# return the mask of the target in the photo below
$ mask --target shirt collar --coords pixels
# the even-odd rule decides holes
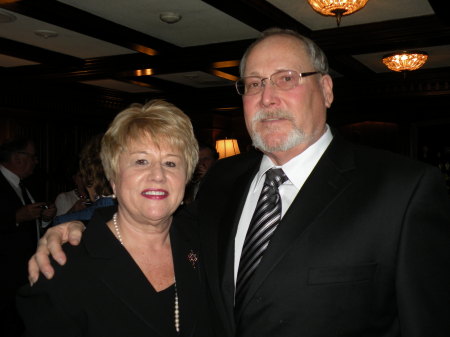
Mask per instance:
[[[20,180],[19,176],[18,176],[14,173],[2,165],[0,165],[0,170],[5,177],[8,182],[14,186],[17,187],[19,186]]]
[[[288,178],[290,182],[300,189],[304,182],[311,172],[331,142],[333,138],[330,128],[327,124],[326,127],[326,131],[318,140],[301,153],[283,165],[281,167]],[[268,156],[264,155],[261,162],[259,170],[257,174],[255,188],[259,185],[261,180],[265,175],[268,170],[274,167],[280,167],[275,165]]]

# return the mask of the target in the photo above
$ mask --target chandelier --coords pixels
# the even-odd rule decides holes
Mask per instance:
[[[413,51],[409,52],[405,51],[400,51],[402,52],[397,52],[383,56],[382,61],[387,67],[389,69],[393,71],[399,72],[406,71],[413,71],[418,69],[424,65],[428,58],[428,54],[426,52],[418,51]]]
[[[314,10],[323,15],[330,16],[336,16],[337,24],[339,27],[341,20],[342,16],[351,14],[359,10],[365,6],[368,0],[308,0],[309,4],[311,5]]]

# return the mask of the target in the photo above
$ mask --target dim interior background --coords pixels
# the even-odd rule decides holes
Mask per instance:
[[[329,112],[329,123],[352,141],[397,152],[439,166],[448,180],[450,148],[450,12],[446,1],[426,0],[369,0],[363,9],[343,18],[339,28],[334,17],[322,16],[313,10],[306,0],[242,0],[230,1],[208,0],[129,0],[125,1],[97,0],[84,1],[66,0],[0,0],[0,69],[2,88],[0,95],[0,142],[15,136],[28,136],[35,139],[40,162],[33,179],[44,188],[49,201],[62,190],[71,188],[66,176],[67,167],[75,161],[82,146],[91,136],[104,131],[115,114],[133,102],[144,102],[153,98],[167,99],[182,108],[191,118],[199,141],[211,144],[222,138],[237,138],[242,153],[252,145],[245,128],[240,97],[235,92],[233,84],[238,76],[239,60],[245,49],[262,30],[275,26],[294,29],[316,41],[328,55],[335,88],[335,101]],[[420,50],[428,53],[429,59],[421,69],[403,74],[388,70],[381,61],[382,56],[398,50]],[[176,23],[164,23],[162,19],[178,19]]]

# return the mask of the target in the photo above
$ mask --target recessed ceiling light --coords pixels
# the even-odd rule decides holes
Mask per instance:
[[[4,11],[0,11],[0,23],[7,23],[12,22],[16,20],[16,17],[12,14],[8,13]]]
[[[37,30],[33,33],[36,35],[45,39],[57,37],[58,35],[58,33],[54,31],[46,30]]]
[[[177,23],[177,22],[181,20],[182,16],[180,14],[173,12],[162,12],[160,15],[160,20],[166,23],[171,24]]]

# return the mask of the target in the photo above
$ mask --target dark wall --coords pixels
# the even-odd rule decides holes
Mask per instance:
[[[202,142],[214,145],[216,140],[222,138],[237,138],[242,153],[252,146],[246,131],[240,97],[228,88],[205,91],[200,90],[194,95],[191,91],[162,95],[126,95],[122,93],[78,85],[55,86],[50,83],[26,83],[10,86],[0,93],[0,142],[15,136],[31,136],[36,142],[40,162],[36,176],[45,181],[47,199],[51,200],[60,191],[71,188],[67,180],[67,168],[75,161],[82,146],[91,136],[105,131],[109,123],[117,113],[134,102],[143,103],[152,98],[163,98],[177,105],[190,116],[198,139]],[[338,78],[335,82],[335,100],[328,114],[328,122],[349,139],[355,142],[396,152],[445,168],[448,161],[450,149],[450,96],[441,90],[442,86],[423,83],[419,86],[413,78],[382,82],[364,82],[342,80]]]

